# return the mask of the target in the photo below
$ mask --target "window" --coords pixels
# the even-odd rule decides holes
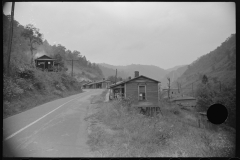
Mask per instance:
[[[139,100],[146,100],[146,86],[139,86],[138,90],[139,96]]]

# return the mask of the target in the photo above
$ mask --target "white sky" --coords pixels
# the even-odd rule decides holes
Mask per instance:
[[[24,25],[31,23],[37,27],[50,44],[58,43],[64,46],[71,51],[78,50],[92,62],[99,63],[106,63],[114,65],[143,64],[150,65],[155,65],[165,69],[184,64],[189,64],[202,55],[206,54],[218,47],[227,37],[236,32],[235,2],[16,2],[14,18],[21,24]],[[11,3],[6,3],[3,9],[4,13],[10,15]]]

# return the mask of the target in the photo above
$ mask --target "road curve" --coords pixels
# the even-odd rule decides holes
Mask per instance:
[[[93,153],[89,149],[86,143],[87,139],[87,123],[83,119],[87,116],[88,108],[90,102],[91,96],[95,95],[100,94],[105,90],[102,89],[93,89],[89,90],[86,90],[82,93],[52,101],[34,108],[10,117],[3,120],[3,156],[6,157],[94,157]]]

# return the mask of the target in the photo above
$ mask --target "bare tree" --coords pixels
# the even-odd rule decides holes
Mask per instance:
[[[7,63],[6,67],[5,67],[7,71],[7,75],[11,74],[10,73],[10,62],[11,52],[12,40],[13,28],[14,14],[14,10],[15,2],[12,2],[11,17],[10,27],[10,31],[8,32],[10,32],[9,37],[8,44],[7,57],[8,55],[7,59]]]
[[[170,77],[167,77],[168,81],[168,100],[170,97],[169,98],[170,91]]]

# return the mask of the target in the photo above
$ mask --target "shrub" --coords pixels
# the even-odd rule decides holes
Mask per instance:
[[[4,74],[3,73],[3,79],[4,81],[3,84],[4,82],[3,87],[3,96],[5,100],[13,98],[15,96],[22,94],[24,91],[14,80],[12,77],[8,77]]]
[[[58,90],[54,90],[53,93],[54,94],[61,96],[63,96],[62,92]]]
[[[228,87],[226,85],[222,84],[221,91],[219,89],[218,84],[208,84],[206,85],[200,84],[197,89],[196,94],[198,100],[197,103],[198,106],[200,111],[207,111],[208,107],[213,104],[215,103],[219,103],[224,105],[228,109],[229,115],[227,120],[227,124],[233,127],[235,127],[236,123],[235,121],[236,119],[236,82],[235,80],[231,83],[230,83]]]

